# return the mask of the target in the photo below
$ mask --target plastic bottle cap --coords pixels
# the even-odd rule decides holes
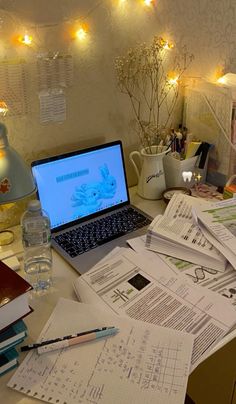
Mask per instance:
[[[36,211],[41,210],[41,205],[40,201],[36,200],[31,200],[28,205],[28,210],[31,211]]]
[[[14,239],[14,233],[11,231],[5,230],[7,231],[1,231],[0,234],[0,246],[7,245],[12,243]]]

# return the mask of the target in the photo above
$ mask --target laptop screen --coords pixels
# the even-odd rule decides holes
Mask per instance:
[[[121,143],[118,141],[105,145],[70,153],[41,160],[32,163],[32,170],[38,190],[38,194],[42,207],[49,215],[52,229],[62,226],[97,213],[102,213],[108,209],[116,207],[129,201],[123,158]]]

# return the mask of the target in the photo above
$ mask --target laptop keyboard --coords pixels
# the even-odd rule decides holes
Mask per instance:
[[[118,212],[96,220],[96,221],[78,227],[55,237],[55,241],[73,258],[105,243],[151,223],[149,219],[131,207],[129,207]]]

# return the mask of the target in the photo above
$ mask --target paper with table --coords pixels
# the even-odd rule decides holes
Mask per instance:
[[[58,302],[51,316],[45,326],[41,334],[40,340],[50,339],[63,335],[97,327],[114,325],[120,329],[119,333],[112,337],[91,342],[41,355],[38,355],[36,351],[31,351],[27,356],[8,384],[12,388],[33,397],[47,402],[59,404],[92,404],[124,404],[134,403],[139,404],[150,403],[182,404],[185,398],[193,341],[193,337],[185,333],[167,329],[148,324],[144,328],[142,323],[108,313],[92,305],[88,305],[61,298]]]
[[[207,239],[212,242],[217,246],[218,250],[222,252],[234,268],[236,269],[236,198],[231,198],[226,200],[214,203],[208,208],[197,206],[194,209],[196,215],[198,219],[199,224]]]
[[[236,322],[236,311],[234,307],[225,301],[223,297],[204,288],[201,288],[170,272],[168,267],[162,260],[158,268],[155,262],[142,253],[137,253],[129,249],[122,249],[115,256],[98,265],[76,280],[75,287],[79,297],[83,302],[101,304],[118,314],[162,326],[185,331],[195,336],[191,366],[191,371],[208,355],[208,351],[231,329]]]
[[[218,251],[213,244],[209,242],[207,238],[203,234],[199,226],[198,226],[192,213],[193,206],[200,205],[204,207],[211,206],[211,203],[184,195],[178,194],[172,197],[168,205],[164,215],[160,215],[155,218],[149,227],[146,239],[146,247],[151,250],[191,262],[209,267],[223,272],[225,270],[227,261],[223,254]]]

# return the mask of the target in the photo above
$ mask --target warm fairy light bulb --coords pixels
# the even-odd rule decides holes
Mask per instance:
[[[170,43],[167,41],[165,41],[163,45],[163,49],[172,49],[174,45]]]
[[[171,77],[169,77],[168,80],[169,84],[172,85],[177,85],[178,83],[178,77],[177,76],[173,77],[175,76]]]
[[[150,7],[152,5],[153,1],[154,0],[144,0],[144,3],[145,5]]]
[[[1,116],[5,116],[7,114],[8,110],[7,104],[3,101],[0,101],[0,114]]]
[[[217,83],[222,84],[226,84],[226,80],[225,76],[222,76],[217,79]]]
[[[84,27],[80,27],[76,32],[76,38],[80,39],[78,40],[83,40],[85,39],[87,35],[87,31]]]
[[[32,40],[33,40],[32,36],[31,36],[27,34],[26,34],[22,36],[21,36],[18,38],[19,42],[23,44],[28,46],[32,44]]]

